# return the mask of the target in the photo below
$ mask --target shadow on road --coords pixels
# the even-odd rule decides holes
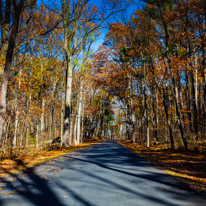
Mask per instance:
[[[27,200],[35,205],[43,206],[48,205],[56,205],[63,206],[63,205],[59,199],[57,198],[55,194],[51,189],[46,179],[43,178],[38,175],[35,171],[35,167],[29,168],[26,167],[23,161],[19,160],[16,161],[16,166],[17,168],[22,167],[24,168],[23,172],[24,173],[20,175],[18,174],[12,174],[8,171],[10,170],[5,171],[9,176],[10,177],[1,178],[1,180],[9,189],[13,191],[13,193],[14,193],[23,197],[23,199]],[[16,187],[19,186],[18,188]]]
[[[65,206],[65,204],[61,202],[62,197],[58,197],[56,193],[52,190],[51,186],[46,176],[42,176],[36,172],[36,167],[27,168],[22,160],[17,160],[16,163],[16,168],[22,167],[24,168],[22,173],[18,174],[12,174],[9,170],[5,170],[5,172],[10,176],[8,176],[4,178],[0,178],[1,182],[11,191],[13,191],[5,195],[12,195],[9,199],[12,198],[13,193],[16,195],[20,196],[24,205],[26,205],[25,201],[32,203],[33,205],[44,206]],[[77,200],[85,205],[90,205],[89,203],[82,199],[76,194],[71,190],[68,188],[63,188],[71,195]],[[0,206],[4,204],[3,200],[0,199]],[[69,201],[67,205],[71,205],[69,203]],[[15,203],[12,204],[15,205]]]
[[[21,197],[23,203],[28,202],[33,205],[44,206],[49,205],[47,206],[83,205],[87,206],[94,205],[98,205],[91,199],[104,191],[113,191],[117,194],[123,194],[123,198],[131,197],[135,200],[141,200],[149,205],[155,205],[176,206],[175,201],[196,201],[193,197],[194,192],[171,176],[158,169],[135,154],[124,148],[118,144],[112,141],[107,141],[100,144],[93,146],[90,150],[86,149],[72,154],[63,155],[63,159],[57,159],[52,162],[41,166],[44,173],[37,171],[38,167],[27,168],[21,160],[16,161],[16,167],[23,167],[24,169],[22,173],[14,174],[10,174],[9,170],[6,171],[9,176],[0,179],[5,186],[11,192],[13,191],[20,199]],[[148,184],[151,185],[151,192],[142,190],[141,187]],[[7,204],[5,198],[0,198],[0,205]],[[69,197],[67,201],[63,200],[62,194],[64,193]],[[56,179],[54,174],[59,174],[60,177]],[[110,201],[107,205],[113,205]],[[53,181],[52,185],[50,182],[51,178]],[[85,189],[80,187],[82,184]],[[16,205],[12,203],[11,205]]]

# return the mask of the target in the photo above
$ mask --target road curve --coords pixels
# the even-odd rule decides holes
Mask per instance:
[[[200,206],[206,205],[206,198],[196,194],[186,186],[175,178],[169,175],[164,171],[149,163],[142,158],[120,145],[114,141],[105,141],[77,152],[70,153],[45,164],[32,168],[25,168],[24,173],[14,174],[0,180],[0,187],[4,189],[0,191],[0,205],[5,206],[28,206],[32,205],[45,206],[123,206],[157,206],[161,205],[168,206]],[[17,164],[24,166],[20,160]]]

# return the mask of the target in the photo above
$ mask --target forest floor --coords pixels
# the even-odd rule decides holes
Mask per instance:
[[[23,151],[18,157],[14,158],[4,159],[0,160],[0,178],[5,176],[8,175],[8,169],[10,174],[18,172],[24,169],[24,167],[20,168],[17,164],[18,161],[22,161],[27,168],[28,168],[41,164],[45,162],[66,154],[70,152],[71,152],[82,149],[82,148],[87,147],[96,143],[104,140],[105,139],[93,138],[86,142],[87,143],[80,144],[76,146],[72,146],[65,148],[54,145],[49,148],[45,150],[37,151],[30,151],[28,154],[28,151]]]
[[[205,194],[206,192],[206,154],[201,154],[197,152],[193,151],[183,151],[179,149],[173,151],[170,149],[165,149],[164,145],[158,146],[152,146],[148,148],[137,143],[132,143],[129,139],[124,141],[119,141],[119,143],[128,148],[142,157],[146,159],[150,162],[156,165],[160,168],[166,170],[167,173],[176,177],[181,181],[188,185],[197,192]]]

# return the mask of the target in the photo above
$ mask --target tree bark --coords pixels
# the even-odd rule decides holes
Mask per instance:
[[[6,54],[6,58],[4,70],[2,79],[2,83],[0,93],[0,142],[2,142],[2,138],[4,125],[5,120],[6,108],[6,100],[9,77],[12,63],[12,62],[15,45],[17,35],[19,24],[20,16],[23,10],[24,2],[24,0],[20,0],[17,6],[15,0],[13,6],[14,17],[13,22],[9,35],[8,44],[8,48]]]
[[[81,77],[80,82],[80,88],[79,95],[78,104],[77,119],[77,144],[81,143],[80,142],[81,136],[80,138],[81,132],[81,124],[82,108],[82,100],[83,84],[83,77]]]

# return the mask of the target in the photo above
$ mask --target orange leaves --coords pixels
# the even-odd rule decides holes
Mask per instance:
[[[126,35],[128,35],[128,27],[122,23],[112,23],[110,26],[109,30],[110,28],[110,30],[108,34],[109,35],[113,35],[111,36],[118,38],[116,39],[125,38]]]
[[[130,49],[128,53],[129,56],[132,56],[136,54],[135,49]]]
[[[33,106],[30,107],[30,115],[35,118],[36,117],[40,117],[40,115],[45,111],[41,109],[41,107],[33,105]]]
[[[183,121],[182,124],[186,126],[192,123],[193,123],[193,121],[187,120]]]
[[[4,68],[5,60],[4,58],[0,57],[0,75],[2,73]]]
[[[4,193],[4,195],[12,195],[16,193],[13,192],[6,192],[8,193]]]
[[[117,49],[125,48],[127,46],[128,42],[128,38],[126,38],[130,36],[130,31],[128,26],[122,23],[114,23],[110,24],[110,30],[106,36],[106,42],[107,42],[113,46]]]
[[[206,190],[206,173],[205,168],[206,164],[205,159],[205,155],[201,155],[192,150],[186,152],[179,149],[180,150],[175,150],[171,151],[170,149],[165,149],[165,145],[161,145],[155,146],[155,145],[150,148],[149,149],[144,146],[140,145],[136,143],[132,143],[128,141],[122,141],[121,144],[129,148],[135,152],[143,156],[151,162],[156,164],[167,171],[170,174],[174,176],[182,178],[183,179],[180,180],[189,185],[194,189],[198,191],[205,192]],[[166,188],[162,189],[166,190]],[[200,186],[202,187],[197,187]]]

